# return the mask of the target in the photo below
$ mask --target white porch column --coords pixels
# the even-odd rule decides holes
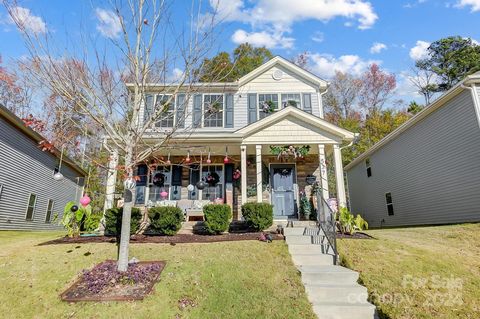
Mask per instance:
[[[241,203],[242,205],[246,203],[247,201],[247,158],[246,145],[241,145],[240,150],[241,148]],[[241,213],[240,211],[239,213],[239,219],[241,219],[240,215]]]
[[[263,201],[262,179],[262,166],[261,153],[262,145],[256,145],[256,180],[257,198],[257,202],[260,203]]]
[[[340,146],[338,144],[334,144],[333,147],[335,170],[336,181],[337,191],[337,199],[338,207],[345,207],[347,206],[346,201],[346,196],[344,180],[343,168],[341,152]]]
[[[116,169],[118,165],[118,150],[114,149],[110,154],[110,158],[108,166],[106,189],[104,211],[108,209],[113,208],[114,198],[115,191],[116,187],[117,170]]]
[[[326,145],[321,144],[318,145],[319,167],[320,181],[319,181],[322,192],[322,196],[326,201],[329,197],[328,178],[328,176],[326,163],[325,146]]]

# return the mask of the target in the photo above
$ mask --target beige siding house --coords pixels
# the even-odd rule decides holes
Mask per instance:
[[[337,196],[341,206],[346,204],[340,144],[353,140],[354,134],[330,123],[323,119],[322,95],[327,91],[327,82],[280,57],[276,57],[235,82],[201,84],[196,92],[188,96],[180,91],[174,97],[174,103],[168,107],[171,114],[170,121],[159,121],[144,136],[145,143],[156,140],[161,132],[168,132],[174,126],[178,126],[164,149],[138,168],[137,173],[141,180],[137,184],[137,206],[175,205],[185,207],[201,202],[224,202],[232,206],[235,219],[241,219],[240,206],[249,201],[273,203],[276,219],[298,218],[300,193],[306,189],[308,176],[310,182],[314,179],[319,183],[324,197],[329,198],[325,157],[326,153],[334,153],[338,192]],[[161,86],[149,86],[140,120],[147,118],[171,88],[167,85]],[[119,155],[112,151],[108,181],[106,207],[114,206],[116,174],[114,169]],[[308,149],[306,156],[278,156],[272,148]],[[202,180],[207,183],[203,187],[197,187]],[[213,104],[216,108],[214,112],[209,111]]]
[[[350,205],[353,212],[362,214],[372,227],[458,223],[480,221],[480,116],[479,103],[480,73],[468,77],[370,149],[345,167],[347,175]]]

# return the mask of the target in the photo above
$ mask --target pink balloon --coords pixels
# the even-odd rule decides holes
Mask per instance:
[[[91,201],[90,197],[88,195],[84,195],[80,200],[80,204],[85,207],[88,206]]]
[[[168,195],[169,194],[165,191],[163,191],[160,193],[161,197],[166,198]]]

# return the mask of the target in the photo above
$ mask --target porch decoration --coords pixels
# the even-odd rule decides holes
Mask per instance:
[[[300,147],[296,147],[292,145],[288,145],[290,146],[270,146],[270,151],[272,155],[276,155],[278,159],[283,156],[283,157],[292,156],[295,158],[302,158],[309,154],[310,149],[310,145],[305,145]]]
[[[163,187],[165,182],[165,175],[161,172],[155,172],[152,179],[152,183],[156,186],[161,187]]]
[[[219,175],[215,172],[210,172],[205,178],[207,183],[211,186],[216,186],[218,183],[220,179]]]
[[[164,189],[160,194],[160,195],[163,199],[167,198],[168,194],[168,191],[167,193]]]
[[[262,102],[261,107],[261,111],[268,114],[271,113],[273,113],[275,110],[275,105],[273,101],[270,100]]]
[[[85,194],[80,200],[80,204],[84,207],[88,206],[91,201],[90,197],[89,196]]]
[[[294,100],[289,100],[285,102],[283,102],[283,106],[286,107],[290,106],[297,107],[297,102]]]
[[[187,154],[187,156],[185,160],[185,163],[189,164],[191,162],[190,155],[190,151],[188,151]]]
[[[316,176],[312,175],[308,175],[306,178],[306,183],[309,185],[313,185],[316,181]]]
[[[208,154],[206,162],[208,164],[212,163],[211,162],[210,155],[211,157],[210,147],[208,153]]]
[[[194,185],[190,184],[187,186],[187,190],[190,192],[194,191],[195,187]]]
[[[229,163],[228,152],[228,147],[226,147],[225,157],[224,158],[224,162],[225,164]]]
[[[202,179],[198,182],[197,182],[196,186],[199,190],[203,190],[207,185],[203,179]]]
[[[170,154],[170,153],[169,151],[166,163],[167,165],[171,165]]]
[[[240,179],[241,175],[241,171],[238,169],[236,169],[233,173],[233,179],[236,180]]]

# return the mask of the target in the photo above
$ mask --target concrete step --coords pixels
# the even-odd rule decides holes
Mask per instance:
[[[308,254],[291,254],[292,258],[293,261],[296,266],[306,266],[313,265],[311,266],[326,265],[333,265],[334,259],[332,255],[330,255],[319,253],[312,253]]]
[[[301,254],[318,253],[322,253],[321,245],[315,245],[308,243],[310,244],[292,244],[288,245],[288,249],[291,255],[292,254]]]
[[[319,319],[371,319],[375,318],[375,306],[371,304],[367,303],[353,303],[355,304],[336,302],[321,302],[313,305],[313,310],[317,315]]]
[[[283,232],[285,236],[293,235],[294,236],[298,236],[303,235],[305,231],[305,227],[288,227],[283,229]]]
[[[293,245],[304,244],[312,244],[312,240],[311,236],[295,235],[288,235],[290,236],[286,236],[286,242],[288,245],[295,244]]]
[[[313,227],[317,226],[317,222],[315,221],[292,221],[292,222],[293,227]]]
[[[366,288],[358,284],[349,284],[345,285],[331,284],[319,284],[315,285],[307,285],[305,286],[308,298],[311,303],[315,305],[315,304],[323,302],[338,302],[354,304],[357,303],[367,303],[368,294]]]
[[[353,284],[357,283],[359,277],[358,273],[349,269],[339,266],[330,266],[326,265],[324,266],[304,266],[300,267],[301,275],[303,284],[306,285],[331,284],[337,284],[342,285],[349,284]]]

